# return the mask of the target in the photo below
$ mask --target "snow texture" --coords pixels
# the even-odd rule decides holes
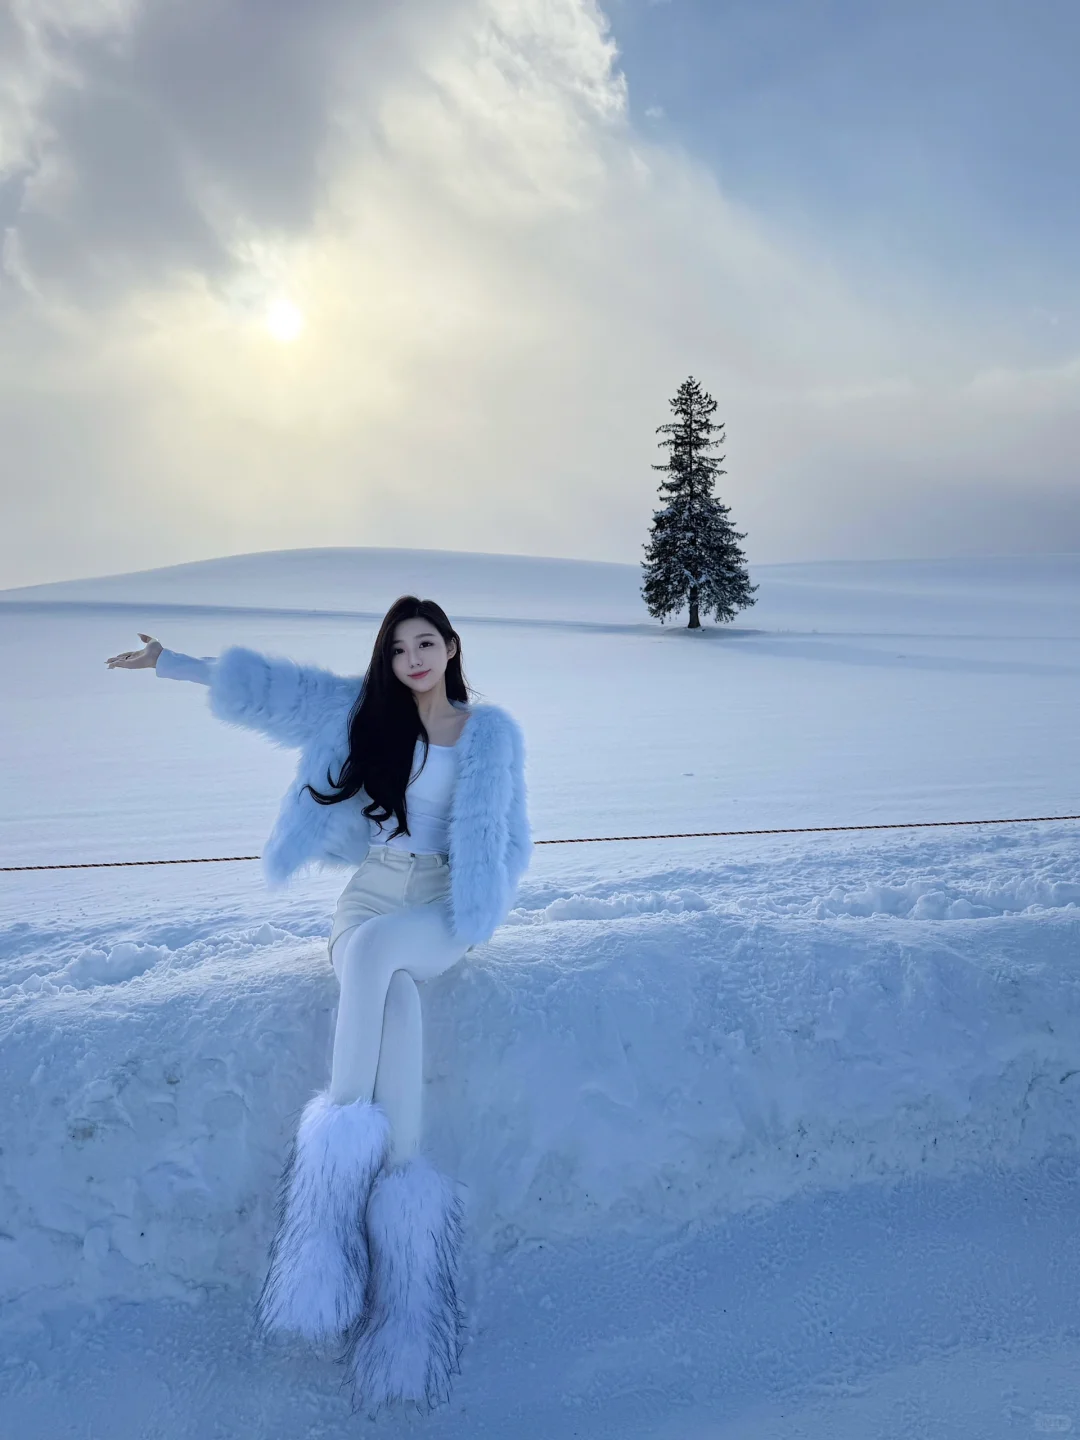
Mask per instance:
[[[999,1436],[1080,1429],[1077,1192],[1080,1176],[1080,826],[1067,823],[872,834],[538,846],[509,921],[453,971],[422,988],[426,1031],[425,1134],[432,1163],[460,1183],[466,1206],[461,1275],[468,1339],[450,1401],[421,1422],[430,1436]],[[238,642],[353,671],[389,598],[412,588],[435,595],[462,627],[466,675],[523,724],[533,831],[542,838],[838,823],[1080,813],[1074,726],[1080,694],[1080,564],[1073,556],[1020,561],[759,568],[755,629],[687,633],[643,621],[631,601],[637,568],[550,562],[369,551],[259,557],[0,596],[0,664],[20,681],[4,707],[0,864],[257,852],[292,758],[208,717],[203,694],[102,666],[140,628],[197,655]],[[360,1425],[332,1360],[253,1339],[249,1317],[265,1273],[280,1172],[304,1105],[326,1081],[337,990],[325,945],[341,872],[313,876],[269,897],[253,864],[0,876],[0,1328],[0,1433],[36,1436],[346,1436]],[[410,1432],[419,1419],[393,1410],[379,1419],[388,1434]]]

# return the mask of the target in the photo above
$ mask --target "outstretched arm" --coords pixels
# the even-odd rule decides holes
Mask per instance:
[[[258,731],[280,744],[300,748],[331,713],[346,716],[362,685],[361,677],[343,677],[316,666],[305,666],[240,647],[229,647],[218,658],[198,658],[164,649],[152,636],[140,635],[145,644],[142,651],[122,653],[107,660],[109,668],[155,668],[160,678],[188,680],[208,686],[210,710],[222,721]]]
[[[212,657],[195,657],[163,648],[156,662],[156,672],[159,678],[178,680],[185,680],[211,687],[213,676],[213,670],[216,660]]]
[[[165,649],[154,637],[140,633],[139,638],[145,642],[142,650],[123,652],[106,660],[108,668],[140,669],[153,667],[160,678],[187,680],[210,686],[212,681],[212,667],[215,663],[212,657],[197,658]]]
[[[213,664],[209,701],[212,712],[225,722],[259,731],[281,745],[301,748],[331,716],[340,721],[343,739],[347,714],[361,690],[361,677],[344,677],[317,666],[300,665],[292,661],[235,646],[224,651]]]

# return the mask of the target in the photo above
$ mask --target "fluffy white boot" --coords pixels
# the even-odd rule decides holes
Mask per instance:
[[[257,1305],[257,1326],[263,1334],[279,1331],[295,1331],[313,1342],[339,1336],[361,1315],[370,1270],[364,1213],[373,1182],[387,1155],[389,1124],[382,1108],[366,1100],[338,1106],[322,1091],[305,1106],[282,1178],[277,1229],[271,1246],[268,1271]]]
[[[349,1331],[344,1358],[353,1389],[353,1406],[370,1412],[396,1400],[413,1400],[428,1408],[449,1397],[451,1377],[458,1372],[462,1337],[462,1315],[457,1293],[458,1261],[462,1231],[462,1204],[451,1182],[420,1156],[399,1168],[383,1172],[374,1184],[368,1204],[367,1219],[371,1269],[365,1312]]]

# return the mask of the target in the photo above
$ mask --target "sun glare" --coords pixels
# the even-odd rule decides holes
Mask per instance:
[[[264,318],[265,328],[273,339],[283,344],[295,341],[304,329],[304,317],[301,311],[291,300],[282,297],[274,300],[268,305]]]

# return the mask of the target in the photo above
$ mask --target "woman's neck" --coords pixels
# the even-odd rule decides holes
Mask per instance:
[[[437,725],[441,721],[450,720],[459,716],[460,712],[451,702],[446,693],[444,680],[440,686],[420,696],[415,696],[418,713],[426,731]]]

